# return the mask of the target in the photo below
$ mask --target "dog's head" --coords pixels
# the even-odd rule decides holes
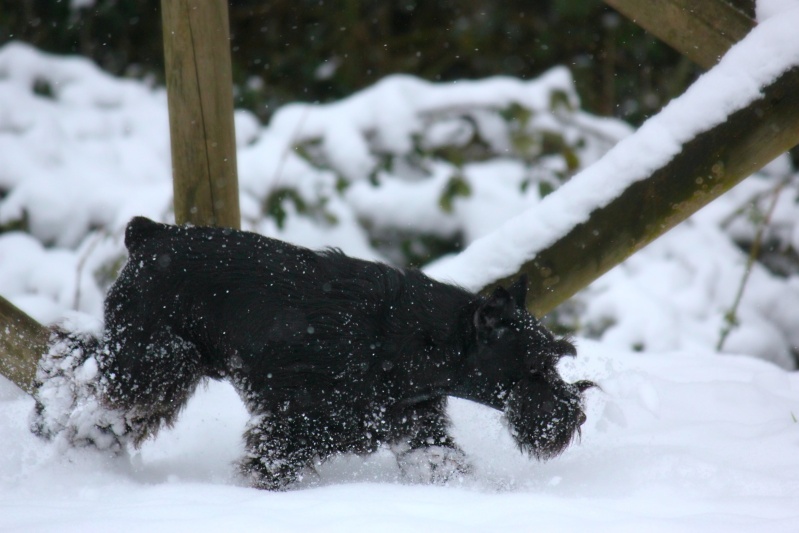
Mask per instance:
[[[498,287],[489,298],[482,299],[473,314],[471,331],[474,336],[465,359],[464,384],[468,392],[465,396],[504,411],[514,439],[523,451],[539,459],[550,459],[562,452],[579,433],[580,427],[585,420],[582,393],[595,385],[588,380],[569,384],[562,380],[555,366],[563,356],[576,356],[576,349],[569,340],[556,337],[526,310],[527,279],[523,277],[507,289]]]

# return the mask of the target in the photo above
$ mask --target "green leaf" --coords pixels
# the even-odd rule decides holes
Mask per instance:
[[[538,136],[527,133],[526,131],[521,130],[511,132],[511,142],[516,153],[525,158],[533,158],[539,154],[541,149],[540,141]]]
[[[452,213],[454,208],[454,200],[458,197],[469,197],[472,193],[471,187],[461,174],[454,174],[445,187],[439,200],[439,204],[442,210],[447,213]]]
[[[36,78],[33,83],[32,89],[35,94],[42,97],[51,99],[55,99],[55,92],[52,85],[49,80],[42,78]]]
[[[580,166],[580,161],[579,157],[575,151],[571,147],[564,145],[562,150],[562,154],[565,161],[567,167],[570,172],[576,171]]]
[[[554,192],[555,189],[551,183],[544,181],[538,182],[538,188],[540,197],[543,198]]]
[[[272,191],[265,201],[264,206],[264,210],[266,215],[274,218],[280,230],[284,228],[285,220],[288,214],[284,204],[287,200],[293,203],[298,213],[305,213],[308,209],[307,204],[295,189],[284,187]]]
[[[526,127],[533,115],[533,111],[525,107],[518,103],[514,102],[507,107],[501,110],[500,111],[500,115],[504,118],[506,122],[517,122],[522,129]]]
[[[350,182],[346,178],[341,175],[337,174],[336,177],[335,189],[340,194],[346,191],[350,187]],[[372,177],[370,174],[370,181],[372,181]],[[377,181],[377,179],[375,176],[374,180]]]
[[[562,90],[554,90],[550,95],[550,110],[554,112],[560,110],[571,111],[575,111],[568,93]]]

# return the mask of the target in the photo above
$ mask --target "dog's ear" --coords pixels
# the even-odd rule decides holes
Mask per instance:
[[[502,287],[497,287],[489,298],[482,302],[474,313],[473,320],[476,330],[478,338],[483,341],[495,340],[502,336],[507,330],[510,322],[516,312],[516,304],[513,297],[509,291]]]
[[[519,309],[526,309],[526,296],[528,288],[528,279],[527,274],[523,274],[507,289]]]

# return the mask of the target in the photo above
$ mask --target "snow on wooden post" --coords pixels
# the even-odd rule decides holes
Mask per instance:
[[[32,386],[35,375],[37,362],[46,349],[49,333],[47,329],[2,297],[0,297],[0,376],[1,374],[27,392],[32,393]]]
[[[236,150],[233,114],[232,73],[230,52],[228,7],[225,0],[164,0],[161,2],[171,142],[175,216],[178,224],[190,223],[200,226],[240,227]]]
[[[507,286],[524,273],[529,278],[528,306],[533,313],[539,316],[546,314],[578,291],[765,165],[799,143],[799,67],[793,67],[761,90],[761,97],[728,117],[725,121],[695,136],[668,162],[642,176],[606,205],[594,210],[585,222],[578,224],[548,247],[535,253],[535,257],[522,265],[518,273],[496,281],[483,289],[487,292],[497,285]]]

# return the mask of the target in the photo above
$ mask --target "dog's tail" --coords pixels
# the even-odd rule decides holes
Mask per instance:
[[[134,252],[145,242],[168,227],[164,224],[155,222],[145,217],[137,216],[128,223],[125,234],[125,245],[130,253]]]

